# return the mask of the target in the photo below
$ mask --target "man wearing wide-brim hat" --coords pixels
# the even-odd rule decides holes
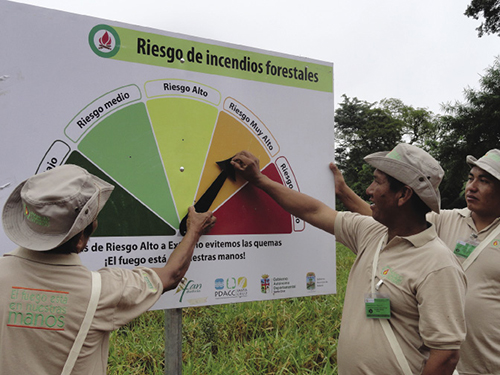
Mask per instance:
[[[460,359],[457,367],[459,374],[500,374],[500,327],[497,323],[500,319],[500,273],[497,268],[500,261],[500,150],[492,149],[478,159],[470,155],[465,158],[470,168],[469,174],[465,189],[466,208],[460,209],[442,210],[438,213],[432,212],[427,215],[427,219],[435,225],[438,235],[455,254],[464,268],[468,282],[465,311],[467,328],[467,336],[460,350]],[[335,177],[336,195],[349,210],[368,215],[372,214],[370,207],[347,186],[339,170],[332,163],[331,168]]]
[[[337,352],[338,369],[339,375],[385,374],[401,374],[452,375],[458,360],[458,351],[466,333],[464,313],[466,282],[464,273],[457,259],[437,236],[435,227],[426,221],[426,213],[430,211],[439,212],[440,198],[438,187],[444,174],[438,163],[422,149],[406,144],[399,144],[392,151],[373,154],[364,159],[375,168],[374,179],[367,191],[372,203],[373,218],[349,212],[339,212],[311,197],[274,182],[261,173],[257,158],[244,150],[233,158],[232,164],[248,181],[267,193],[287,211],[311,224],[336,236],[336,240],[350,248],[358,256],[349,275]]]
[[[106,371],[110,332],[127,323],[149,309],[160,297],[162,293],[176,287],[188,269],[195,246],[201,235],[215,223],[212,213],[196,213],[193,207],[189,208],[188,231],[163,268],[138,267],[134,269],[105,268],[93,273],[82,265],[79,254],[86,246],[90,236],[97,226],[97,217],[113,190],[113,186],[75,165],[64,165],[31,177],[22,183],[14,190],[5,203],[2,217],[5,234],[20,247],[0,258],[0,372],[7,374],[58,374],[105,375]]]

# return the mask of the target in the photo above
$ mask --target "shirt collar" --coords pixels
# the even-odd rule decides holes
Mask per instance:
[[[411,236],[396,236],[389,242],[393,242],[394,245],[400,241],[404,241],[405,240],[411,243],[415,247],[421,247],[423,246],[437,237],[437,233],[434,224],[428,222],[428,228],[423,231]],[[397,239],[394,243],[393,241]]]
[[[15,250],[11,252],[3,255],[6,256],[13,256],[44,264],[73,266],[74,265],[82,265],[82,263],[79,255],[75,253],[67,254],[53,254],[42,251],[35,251],[20,247]]]
[[[473,231],[477,233],[477,229],[475,225],[474,221],[472,217],[472,212],[466,207],[462,209],[458,209],[457,211],[461,216],[465,218],[466,222],[473,230]],[[491,228],[495,226],[499,223],[500,219],[500,217],[495,219],[492,223],[482,230],[480,233],[488,231]]]
[[[465,208],[459,209],[457,209],[457,212],[462,216],[466,218],[469,217],[471,218],[471,212],[466,206]]]

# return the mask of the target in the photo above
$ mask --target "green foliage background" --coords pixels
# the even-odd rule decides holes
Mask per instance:
[[[467,155],[472,155],[478,158],[484,155],[489,149],[500,148],[500,58],[497,57],[493,63],[480,78],[478,89],[465,88],[464,93],[465,102],[448,103],[443,105],[444,115],[437,115],[424,108],[415,108],[397,99],[385,99],[379,102],[371,103],[354,98],[343,97],[343,101],[335,112],[336,162],[342,172],[347,183],[357,194],[366,199],[365,190],[371,182],[373,170],[363,161],[363,157],[372,153],[382,151],[389,151],[400,142],[414,144],[424,149],[436,158],[446,172],[440,188],[443,208],[465,207],[463,191],[469,168],[465,161]],[[344,208],[338,204],[337,209]]]
[[[481,37],[485,34],[495,34],[500,36],[500,0],[472,0],[468,6],[464,14],[469,17],[476,19],[482,19],[481,23],[476,29],[478,32],[478,36]]]

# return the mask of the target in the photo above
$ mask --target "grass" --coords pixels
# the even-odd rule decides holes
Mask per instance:
[[[337,244],[337,295],[307,297],[267,301],[242,303],[183,309],[183,374],[249,374],[337,374],[336,353],[345,288],[349,271],[355,256],[342,245]],[[164,312],[160,310],[146,313],[111,334],[108,374],[163,374],[164,358]]]

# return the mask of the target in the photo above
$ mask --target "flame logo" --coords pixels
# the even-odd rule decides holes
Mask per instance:
[[[99,38],[99,49],[104,49],[111,50],[112,48],[112,39],[107,31],[106,31],[103,36]]]
[[[499,242],[500,241],[496,240],[491,244],[495,247],[498,247],[499,243]]]
[[[100,24],[93,27],[89,33],[88,38],[89,43],[90,47],[95,54],[101,57],[106,58],[112,58],[119,52],[121,44],[120,43],[120,37],[118,33],[115,29],[110,26],[102,24]]]
[[[389,271],[389,268],[385,270],[381,273],[384,275],[387,275]]]

